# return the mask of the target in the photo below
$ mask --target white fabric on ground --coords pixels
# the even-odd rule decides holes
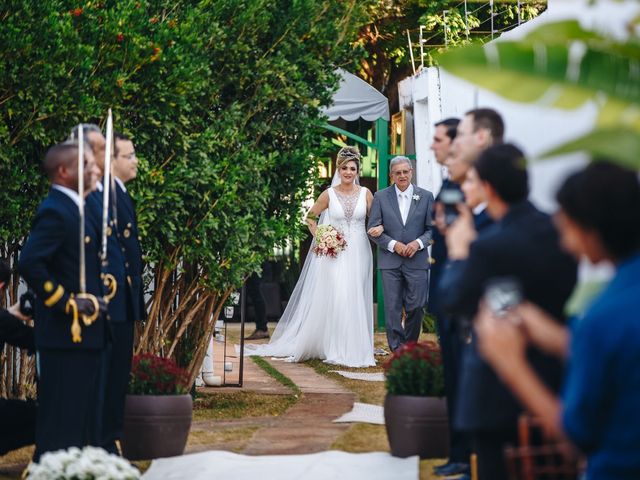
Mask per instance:
[[[357,380],[376,382],[384,382],[385,378],[384,373],[380,372],[372,373],[364,373],[345,371],[335,371],[335,370],[330,373],[336,373],[346,378]]]
[[[246,480],[332,480],[387,480],[391,478],[395,480],[419,480],[419,458],[415,456],[404,459],[393,457],[388,453],[378,452],[355,454],[333,451],[302,455],[249,456],[220,451],[210,451],[183,456],[154,460],[146,473],[142,476],[143,480],[200,480],[223,479]]]
[[[384,416],[384,408],[381,406],[355,402],[352,410],[337,419],[333,420],[334,423],[369,423],[379,425],[385,425]]]

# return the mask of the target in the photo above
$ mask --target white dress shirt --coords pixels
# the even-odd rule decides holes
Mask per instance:
[[[124,192],[127,192],[127,190],[123,181],[116,176],[114,176],[115,181],[120,187]]]
[[[413,194],[414,190],[413,184],[410,184],[404,192],[399,189],[397,185],[394,185],[395,191],[402,220],[403,224],[406,224],[406,222],[413,198]],[[390,252],[394,252],[394,249],[397,242],[396,240],[391,240],[387,247]],[[419,245],[419,250],[421,250],[425,247],[420,239],[416,239]]]
[[[57,190],[60,191],[66,195],[75,202],[77,206],[80,207],[81,203],[80,197],[78,193],[75,191],[64,186],[58,184],[54,184],[53,183],[52,188]]]

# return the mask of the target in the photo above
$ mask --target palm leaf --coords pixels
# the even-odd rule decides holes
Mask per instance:
[[[586,135],[577,139],[571,141],[544,153],[542,158],[548,158],[554,156],[581,151],[588,152],[594,160],[603,159],[608,159],[613,160],[622,165],[636,170],[640,170],[640,136],[636,130],[628,129],[621,127],[617,128],[597,129]]]

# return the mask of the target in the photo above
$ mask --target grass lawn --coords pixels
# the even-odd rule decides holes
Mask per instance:
[[[271,416],[278,416],[282,414],[297,401],[296,395],[272,395],[256,393],[248,391],[242,391],[226,392],[222,391],[211,393],[199,393],[194,403],[193,420],[213,420],[236,419],[251,417]]]

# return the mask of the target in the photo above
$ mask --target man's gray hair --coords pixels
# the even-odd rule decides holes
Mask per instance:
[[[411,160],[407,157],[403,156],[397,156],[393,158],[392,158],[389,164],[389,171],[391,171],[394,166],[398,164],[405,163],[407,163],[412,170],[412,164]]]
[[[83,123],[83,133],[85,138],[87,138],[87,134],[91,132],[97,132],[102,134],[102,131],[98,125],[91,123]],[[74,141],[78,139],[78,125],[75,125],[71,131],[67,140]]]

